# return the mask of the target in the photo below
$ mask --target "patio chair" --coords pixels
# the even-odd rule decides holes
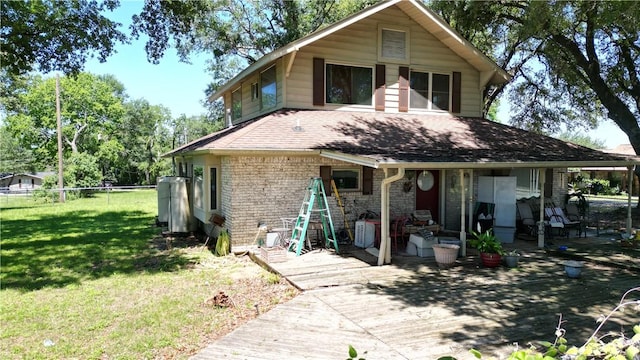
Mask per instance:
[[[565,236],[569,237],[571,228],[574,228],[578,230],[578,237],[580,237],[583,231],[582,221],[573,221],[568,218],[564,213],[562,209],[558,207],[551,208],[545,208],[545,215],[549,220],[551,228],[561,228]],[[586,231],[585,236],[586,238]]]
[[[579,210],[577,205],[574,203],[570,202],[565,205],[566,215],[570,221],[578,221],[582,220],[582,217]]]
[[[536,235],[537,231],[536,226],[535,228],[536,223],[536,219],[534,218],[533,213],[529,204],[524,202],[517,202],[517,208],[518,214],[520,218],[522,226],[526,229],[528,234],[534,236]]]
[[[403,216],[397,216],[393,221],[390,228],[390,237],[392,241],[392,249],[397,251],[398,247],[398,243],[401,242],[404,246],[404,240],[406,232],[406,225],[409,217]]]

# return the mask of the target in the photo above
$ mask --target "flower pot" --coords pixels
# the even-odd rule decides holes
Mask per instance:
[[[496,253],[480,253],[481,262],[484,267],[490,267],[488,268],[498,267],[501,263],[501,255],[500,255]]]
[[[580,277],[584,264],[582,261],[569,260],[571,261],[565,261],[564,266],[565,272],[569,278],[576,278]]]
[[[520,256],[518,255],[506,255],[504,257],[506,265],[510,268],[514,268],[518,266],[518,264]]]
[[[451,244],[435,244],[431,246],[434,252],[435,259],[439,267],[446,268],[450,267],[454,264],[457,258],[458,253],[460,246]]]

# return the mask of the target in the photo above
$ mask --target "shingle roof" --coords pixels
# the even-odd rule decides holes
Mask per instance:
[[[457,117],[446,114],[395,114],[375,112],[367,112],[283,109],[204,137],[173,151],[168,155],[195,152],[242,151],[330,151],[363,157],[381,164],[412,163],[457,164],[464,163],[471,167],[485,165],[549,164],[560,166],[613,165],[624,166],[638,163],[640,158],[602,152],[484,119]]]

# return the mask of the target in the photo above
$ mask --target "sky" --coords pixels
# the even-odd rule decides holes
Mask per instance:
[[[189,64],[180,62],[174,49],[169,49],[157,65],[148,62],[145,49],[146,36],[129,44],[119,44],[116,48],[117,53],[109,57],[105,63],[101,63],[95,58],[88,61],[85,65],[85,71],[97,74],[112,74],[124,85],[127,93],[133,99],[143,98],[153,105],[162,105],[168,108],[174,118],[184,114],[188,116],[204,114],[207,110],[201,104],[206,98],[205,91],[208,85],[213,79],[206,71],[205,56],[192,57]],[[144,3],[140,1],[125,1],[114,12],[104,14],[108,17],[123,24],[120,31],[130,34],[129,26],[132,15],[140,12]]]
[[[117,53],[109,57],[105,63],[101,63],[96,59],[89,60],[85,66],[85,71],[97,74],[112,74],[124,85],[127,92],[131,98],[136,99],[142,98],[154,105],[162,105],[168,108],[174,118],[183,114],[188,116],[204,114],[206,110],[202,103],[206,99],[205,92],[207,86],[213,79],[206,71],[206,55],[194,56],[190,58],[191,64],[182,63],[178,59],[175,50],[170,48],[157,66],[147,61],[145,49],[146,38],[142,37],[130,44],[121,44],[116,47]],[[602,122],[598,129],[581,134],[604,142],[607,148],[613,148],[620,144],[629,143],[628,137],[610,119]],[[132,15],[141,12],[143,1],[126,0],[121,2],[121,6],[110,14],[105,14],[110,18],[123,24],[122,31],[128,34]],[[508,119],[508,110],[506,106],[498,111],[498,117],[501,122],[506,123]]]

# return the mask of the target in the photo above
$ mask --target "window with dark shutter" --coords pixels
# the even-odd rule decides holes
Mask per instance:
[[[386,75],[386,70],[385,65],[377,64],[376,66],[375,83],[376,87],[375,92],[375,111],[385,111],[385,93],[386,85],[385,87],[386,81],[385,79]]]
[[[452,82],[452,100],[451,113],[461,113],[461,72],[453,72]]]
[[[324,75],[324,58],[313,58],[313,105],[322,106],[325,104],[324,91],[324,84],[325,80]]]
[[[407,112],[409,108],[409,67],[400,66],[399,69],[399,99],[398,110],[401,112]]]

